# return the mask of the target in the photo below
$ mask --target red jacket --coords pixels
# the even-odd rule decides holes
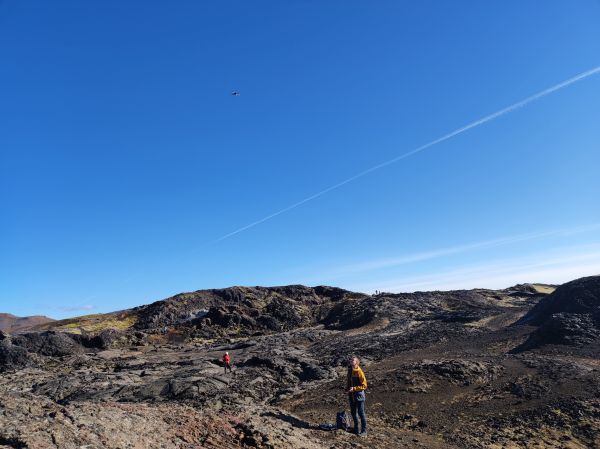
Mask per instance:
[[[222,358],[224,364],[229,365],[230,363],[230,356],[226,354],[226,355],[223,356],[223,360]]]

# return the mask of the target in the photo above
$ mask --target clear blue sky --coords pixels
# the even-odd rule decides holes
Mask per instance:
[[[42,314],[57,317],[114,310],[146,303],[183,291],[232,285],[329,284],[365,291],[471,287],[503,287],[523,281],[559,282],[600,271],[600,74],[596,74],[519,109],[363,177],[215,244],[217,239],[361,172],[600,64],[600,2],[596,1],[298,1],[4,1],[0,2],[0,311],[21,315]]]

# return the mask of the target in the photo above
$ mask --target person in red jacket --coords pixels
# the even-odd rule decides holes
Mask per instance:
[[[228,352],[225,352],[222,359],[224,367],[224,372],[226,375],[228,368],[229,370],[229,372],[232,373],[231,362],[231,358]]]

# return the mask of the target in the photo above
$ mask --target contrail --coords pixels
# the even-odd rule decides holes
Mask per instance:
[[[600,66],[596,67],[575,76],[546,89],[532,95],[505,108],[479,119],[412,150],[386,161],[373,166],[350,177],[314,194],[242,227],[226,234],[212,242],[217,243],[267,221],[273,218],[296,208],[329,192],[367,175],[375,171],[395,163],[401,160],[418,153],[460,134],[514,111],[548,95],[600,72]]]
[[[595,67],[530,96],[505,108],[479,119],[412,150],[386,161],[373,166],[350,177],[303,199],[275,212],[226,234],[210,242],[205,243],[201,248],[220,242],[251,228],[298,207],[323,195],[377,170],[383,168],[447,140],[464,132],[493,120],[499,117],[514,111],[548,95],[568,86],[600,72],[600,66]],[[127,283],[140,275],[131,275],[120,283]],[[171,260],[167,265],[173,265],[179,260]],[[201,250],[198,247],[195,251]]]
[[[484,249],[497,247],[522,242],[543,239],[550,237],[556,237],[572,235],[597,231],[600,231],[600,222],[587,225],[574,227],[541,231],[502,237],[488,240],[469,243],[451,247],[447,247],[416,253],[409,254],[398,257],[386,258],[378,259],[358,264],[343,266],[332,273],[335,275],[343,275],[352,274],[397,266],[427,260]]]

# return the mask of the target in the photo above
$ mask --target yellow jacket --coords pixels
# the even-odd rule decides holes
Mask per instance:
[[[354,392],[362,391],[366,390],[367,386],[367,381],[363,371],[360,367],[349,369],[348,372],[347,385],[348,391],[350,388],[354,388]]]

